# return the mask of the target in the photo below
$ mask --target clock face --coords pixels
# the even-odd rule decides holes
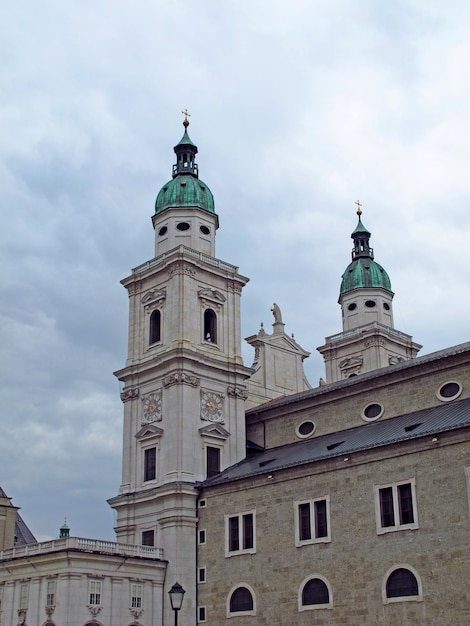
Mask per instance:
[[[162,420],[161,411],[162,406],[161,397],[161,393],[155,393],[151,394],[144,398],[143,413],[143,422],[146,423]]]
[[[214,392],[202,392],[201,403],[201,418],[206,420],[213,421],[222,421],[223,400],[223,396]]]

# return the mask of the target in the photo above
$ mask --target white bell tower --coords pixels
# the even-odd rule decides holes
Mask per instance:
[[[135,268],[130,276],[121,281],[129,295],[129,340],[127,365],[115,375],[125,384],[121,395],[124,405],[124,434],[122,482],[118,495],[108,501],[117,512],[116,539],[123,543],[153,545],[163,548],[168,565],[165,594],[177,580],[187,590],[181,614],[182,623],[194,623],[196,608],[196,561],[197,483],[245,457],[245,435],[244,402],[247,396],[245,382],[251,370],[244,366],[241,354],[240,301],[242,289],[249,280],[238,273],[238,268],[215,258],[215,236],[218,223],[211,191],[199,178],[195,157],[198,151],[186,132],[189,123],[185,112],[184,136],[174,149],[176,156],[172,179],[164,185],[158,195],[152,220],[155,231],[155,258]],[[169,607],[164,623],[171,623],[172,613]]]

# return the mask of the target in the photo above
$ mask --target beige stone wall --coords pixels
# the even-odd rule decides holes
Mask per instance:
[[[204,490],[207,507],[200,509],[200,529],[206,529],[207,543],[198,547],[198,565],[207,567],[207,583],[199,585],[199,605],[207,608],[207,623],[220,624],[226,621],[226,604],[229,591],[238,583],[247,582],[255,591],[257,607],[256,617],[237,617],[232,623],[277,625],[336,624],[356,626],[360,623],[374,625],[465,625],[469,623],[470,591],[468,584],[470,573],[470,550],[469,546],[470,518],[465,467],[470,466],[470,449],[467,432],[442,435],[438,445],[422,441],[407,442],[384,450],[379,449],[355,455],[348,463],[341,458],[275,473],[271,480],[265,476]],[[374,485],[409,479],[415,479],[419,528],[377,535]],[[331,542],[296,547],[294,541],[294,501],[324,496],[330,497]],[[224,557],[224,515],[250,510],[256,509],[256,554]],[[423,584],[423,601],[383,604],[382,587],[387,570],[397,564],[407,564],[418,572]],[[333,596],[333,608],[298,612],[299,585],[308,575],[323,575],[330,583]]]
[[[384,408],[384,412],[380,420],[442,404],[436,394],[442,384],[450,380],[460,381],[462,388],[461,399],[470,397],[470,353],[440,359],[435,362],[422,362],[418,359],[403,368],[399,366],[392,371],[385,370],[366,377],[357,377],[338,385],[327,385],[312,391],[312,395],[306,398],[297,400],[290,398],[278,406],[249,413],[247,417],[247,440],[269,448],[299,441],[295,430],[301,422],[307,419],[312,420],[316,425],[315,436],[329,433],[363,424],[362,411],[369,403],[380,403]]]

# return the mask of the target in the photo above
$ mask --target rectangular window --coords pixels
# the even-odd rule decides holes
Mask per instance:
[[[141,608],[142,606],[142,585],[140,584],[131,584],[131,608]]]
[[[101,581],[95,581],[91,580],[89,586],[89,605],[96,606],[101,606]]]
[[[377,532],[381,534],[392,531],[418,528],[415,489],[415,479],[407,481],[394,483],[389,485],[375,486],[376,515],[377,523]]]
[[[144,481],[148,481],[156,479],[156,447],[144,450]]]
[[[198,582],[201,583],[205,583],[206,581],[206,568],[204,567],[202,567],[198,569]]]
[[[142,545],[145,546],[149,546],[153,547],[155,544],[155,534],[154,530],[148,530],[142,532]]]
[[[319,542],[330,542],[329,519],[329,496],[326,497],[299,502],[294,503],[295,510],[296,546]]]
[[[206,471],[207,479],[220,473],[220,448],[208,446],[206,448]]]
[[[201,545],[206,543],[206,530],[204,529],[200,530],[199,531],[199,536],[198,534],[199,540],[199,544]]]
[[[226,556],[232,556],[233,554],[252,553],[256,552],[255,539],[255,511],[249,511],[233,516],[225,516],[226,524]]]
[[[201,622],[205,622],[206,620],[206,607],[201,606],[201,607],[198,608],[198,621]]]
[[[55,579],[53,580],[48,580],[47,583],[46,602],[46,606],[50,607],[55,605],[56,582],[56,580]]]
[[[21,583],[20,587],[19,608],[20,610],[24,610],[28,608],[29,585],[29,583]]]

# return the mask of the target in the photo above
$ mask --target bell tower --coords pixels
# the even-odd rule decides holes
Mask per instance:
[[[251,370],[243,365],[241,352],[240,301],[242,289],[249,279],[239,274],[238,268],[215,257],[215,235],[219,225],[210,188],[200,180],[195,158],[198,151],[188,136],[188,115],[185,111],[184,135],[174,149],[176,157],[171,180],[163,186],[157,196],[152,222],[155,232],[155,257],[132,270],[131,275],[121,281],[129,294],[129,327],[128,356],[125,367],[114,374],[124,384],[121,396],[124,406],[124,434],[122,480],[119,494],[108,501],[117,513],[116,533],[118,542],[162,547],[168,564],[165,594],[176,580],[187,590],[181,616],[184,623],[194,623],[196,595],[196,483],[245,457],[245,433],[244,404],[247,394],[245,382]]]
[[[392,301],[394,294],[391,288],[390,278],[384,268],[374,260],[374,252],[370,245],[371,234],[361,221],[362,209],[358,200],[358,223],[351,236],[354,242],[351,262],[343,273],[338,303],[341,305],[343,332],[326,338],[325,344],[317,349],[324,357],[326,372],[326,383],[334,382],[413,358],[422,346],[414,342],[411,336],[394,329]]]

